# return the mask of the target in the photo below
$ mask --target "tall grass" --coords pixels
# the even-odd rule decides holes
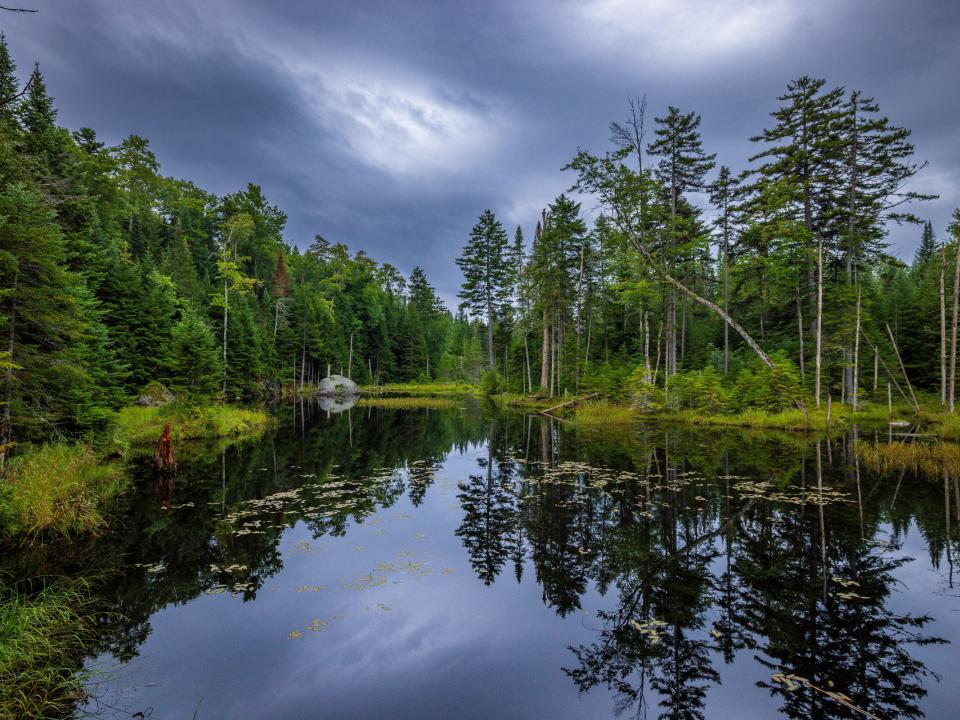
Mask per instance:
[[[898,441],[891,443],[858,443],[857,450],[859,457],[870,467],[880,472],[896,472],[907,470],[940,478],[945,472],[954,477],[960,475],[960,445],[952,443],[907,443]]]
[[[658,419],[667,420],[702,426],[710,425],[789,430],[827,430],[825,407],[818,410],[808,409],[807,414],[798,409],[794,409],[773,413],[758,409],[749,409],[733,414],[713,414],[690,410],[654,415]],[[834,407],[831,417],[830,428],[838,428],[844,426],[844,418]]]
[[[635,410],[627,406],[604,402],[588,402],[576,406],[574,417],[574,424],[579,428],[600,428],[613,425],[632,425],[636,423],[638,415]]]
[[[366,397],[384,395],[419,396],[476,395],[480,393],[478,386],[461,382],[433,382],[429,383],[391,383],[375,386],[363,386],[360,393]]]
[[[102,508],[105,502],[123,490],[126,485],[126,478],[120,464],[116,462],[103,462],[94,451],[85,445],[59,443],[33,447],[13,460],[6,476],[0,483],[0,529],[5,534],[29,540],[42,535],[59,536],[96,529],[104,523]]]
[[[6,586],[0,577],[0,720],[11,720],[15,718],[43,718],[65,716],[84,694],[82,675],[77,672],[90,637],[90,629],[93,610],[87,586],[83,581],[58,581],[35,592],[20,587],[16,589]]]
[[[427,397],[405,396],[391,396],[386,397],[364,397],[359,401],[358,406],[369,406],[396,409],[456,409],[464,406],[464,399],[455,397]]]
[[[213,405],[193,406],[178,404],[158,407],[147,407],[133,406],[124,408],[118,412],[112,431],[111,441],[114,448],[123,451],[132,446],[155,443],[163,431],[165,425],[169,423],[177,440],[204,438],[236,437],[260,433],[272,424],[271,416],[263,410],[243,408],[230,405]]]

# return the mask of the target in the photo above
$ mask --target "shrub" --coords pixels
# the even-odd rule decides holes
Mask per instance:
[[[725,411],[728,407],[730,402],[730,393],[723,383],[723,379],[714,368],[710,367],[703,370],[681,372],[669,377],[668,404],[671,409],[699,409],[716,413]]]
[[[480,382],[480,389],[482,394],[489,397],[499,393],[501,390],[501,380],[496,372],[488,369],[482,376]]]
[[[756,408],[771,412],[779,412],[794,407],[800,398],[800,382],[798,370],[792,361],[778,354],[772,358],[774,363],[772,368],[762,364],[754,368],[745,368],[738,373],[733,387],[733,401],[738,408]]]

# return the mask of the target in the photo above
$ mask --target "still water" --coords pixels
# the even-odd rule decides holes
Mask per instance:
[[[583,434],[546,417],[490,411],[466,400],[448,409],[386,409],[360,405],[344,413],[327,413],[317,406],[287,406],[279,429],[247,445],[181,447],[179,476],[158,483],[143,461],[137,484],[116,509],[112,533],[30,559],[47,570],[99,563],[102,594],[116,612],[102,617],[100,654],[88,660],[91,699],[82,710],[106,718],[329,718],[769,718],[960,717],[960,590],[954,587],[960,501],[954,480],[871,473],[857,458],[855,432],[818,442],[796,434],[712,433],[654,426]]]

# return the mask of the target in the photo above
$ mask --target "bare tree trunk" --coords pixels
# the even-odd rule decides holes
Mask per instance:
[[[805,378],[805,358],[804,341],[803,318],[799,287],[798,285],[797,292],[797,304],[798,322],[799,344],[799,367],[802,382]]]
[[[491,372],[495,372],[495,362],[493,344],[493,309],[491,300],[488,292],[487,307],[487,330],[488,350],[489,368]]]
[[[222,357],[223,363],[223,374],[222,391],[224,403],[227,399],[227,351],[228,343],[227,339],[228,317],[228,284],[226,278],[224,281],[224,298],[223,321]]]
[[[816,323],[815,352],[815,394],[816,406],[820,408],[821,396],[822,347],[822,316],[823,294],[823,246],[822,239],[818,239],[817,254],[817,300]]]
[[[644,327],[644,359],[645,375],[644,379],[648,383],[652,382],[650,355],[650,327],[649,312],[645,310],[643,311]]]
[[[527,333],[524,331],[524,345],[526,365],[527,386],[528,392],[533,393],[532,378],[532,374],[530,362],[529,350]]]
[[[895,354],[909,391],[915,411],[919,413],[920,408],[918,402],[907,374],[906,369],[899,352],[897,344],[888,323],[886,327],[892,343]]]
[[[946,348],[946,314],[945,291],[945,268],[946,264],[945,253],[945,248],[941,247],[941,260],[939,280],[940,324],[940,353],[941,407],[947,406],[947,371]]]
[[[960,304],[960,239],[958,239],[956,253],[954,278],[951,335],[950,376],[948,395],[948,409],[951,414],[954,412],[955,402],[956,372],[957,342],[958,310],[958,304]]]
[[[727,222],[725,218],[724,223],[724,242],[723,289],[723,308],[725,313],[729,316],[729,306],[728,302],[729,298],[729,243],[727,226]],[[725,376],[729,371],[729,325],[726,321],[724,324],[724,346],[723,369]]]
[[[302,336],[301,368],[300,377],[300,392],[302,393],[304,389],[305,372],[306,362],[305,358],[306,344],[306,335],[305,330]],[[329,377],[329,370],[328,375]]]
[[[682,299],[681,314],[681,325],[680,348],[680,356],[679,367],[684,367],[686,336],[687,303],[686,296]]]
[[[856,412],[858,408],[859,374],[859,350],[861,323],[861,291],[858,284],[857,292],[856,315],[855,335],[853,357],[853,371],[851,395],[852,405],[853,410]]]
[[[551,370],[551,336],[547,308],[543,309],[543,329],[542,352],[541,374],[540,385],[542,389],[546,390],[549,386],[552,375]]]
[[[350,335],[349,347],[349,351],[348,368],[347,377],[352,379],[352,368],[353,346],[353,337],[354,333],[352,331]],[[427,363],[429,363],[429,356],[427,356]],[[429,375],[429,364],[427,373],[429,377]]]

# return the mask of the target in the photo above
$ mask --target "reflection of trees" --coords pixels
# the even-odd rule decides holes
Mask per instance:
[[[491,585],[509,565],[518,582],[530,562],[546,604],[563,617],[577,609],[591,584],[614,606],[599,614],[596,640],[574,649],[576,666],[566,671],[582,691],[602,686],[614,690],[619,711],[657,706],[661,718],[701,718],[708,689],[719,681],[718,666],[748,648],[769,675],[795,673],[882,718],[919,716],[926,670],[913,647],[937,640],[923,635],[929,618],[899,614],[889,607],[895,572],[904,561],[890,555],[911,524],[918,526],[934,564],[955,559],[960,498],[954,478],[927,484],[911,476],[880,477],[863,470],[852,455],[855,436],[836,444],[816,462],[816,448],[799,436],[665,432],[649,427],[628,438],[583,436],[545,417],[451,412],[391,411],[366,407],[329,417],[309,402],[281,409],[295,425],[251,444],[178,447],[181,473],[157,498],[148,461],[135,469],[139,485],[117,502],[112,533],[5,555],[0,567],[19,577],[97,572],[99,594],[109,603],[101,627],[102,646],[123,659],[134,655],[150,630],[149,617],[160,608],[239,581],[243,600],[254,598],[263,582],[283,566],[278,539],[293,522],[305,522],[315,537],[345,534],[365,517],[407,495],[415,506],[424,502],[451,447],[465,452],[487,443],[478,471],[458,485],[463,518],[457,532],[481,581]],[[735,488],[740,477],[768,480],[777,491],[795,485],[817,492],[817,482],[848,490],[852,503],[791,505],[745,496]],[[783,715],[796,718],[859,717],[856,712],[805,686],[793,690],[770,680],[760,683],[778,700]],[[237,535],[225,520],[247,503],[308,484],[321,490],[304,492],[296,514],[283,507],[263,511],[264,534]],[[882,528],[893,528],[893,548],[881,548],[870,543]],[[613,482],[601,466],[631,473],[625,481]],[[319,492],[339,482],[335,495]]]
[[[460,482],[458,498],[464,511],[464,517],[456,533],[461,538],[470,558],[471,566],[486,586],[493,582],[510,556],[513,537],[514,520],[516,513],[509,469],[494,462],[494,451],[496,432],[496,422],[490,422],[486,457],[478,460],[484,474],[470,474],[468,482]]]
[[[735,566],[741,587],[739,609],[744,628],[755,637],[759,662],[775,673],[795,673],[819,687],[848,695],[852,703],[880,718],[921,717],[917,702],[925,693],[922,682],[927,672],[925,666],[909,653],[911,646],[940,641],[921,634],[930,617],[898,614],[885,605],[895,582],[892,572],[908,561],[887,556],[894,547],[881,551],[864,539],[859,528],[858,508],[848,504],[812,508],[808,506],[795,513],[766,505],[743,525]],[[808,688],[790,691],[783,683],[760,683],[782,699],[781,709],[785,716],[799,718],[863,717],[860,713]],[[820,511],[824,511],[830,520],[821,524]]]

